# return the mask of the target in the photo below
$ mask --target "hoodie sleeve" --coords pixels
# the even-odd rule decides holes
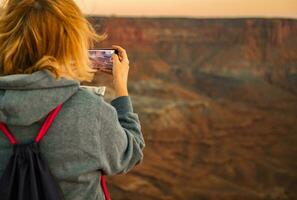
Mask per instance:
[[[110,104],[105,101],[103,97],[99,97],[101,101],[97,118],[99,126],[99,139],[100,143],[99,147],[100,161],[102,169],[101,169],[104,175],[113,175],[117,174],[126,173],[132,169],[136,165],[140,163],[143,159],[143,149],[145,145],[144,139],[141,130],[141,126],[138,115],[137,113],[134,113],[132,104],[130,96],[122,96],[116,98],[112,100]]]

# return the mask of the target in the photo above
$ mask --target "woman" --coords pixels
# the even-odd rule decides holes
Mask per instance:
[[[134,111],[127,87],[127,81],[129,66],[129,61],[125,49],[116,45],[112,46],[119,51],[119,56],[113,54],[113,71],[101,70],[113,76],[113,84],[117,95],[110,104],[104,101],[103,97],[97,95],[86,89],[80,87],[80,81],[91,81],[96,70],[91,69],[88,57],[87,50],[93,47],[95,41],[101,41],[106,38],[106,34],[98,35],[72,0],[5,0],[0,17],[0,121],[4,122],[20,143],[26,143],[32,141],[49,112],[59,104],[64,103],[51,127],[40,143],[40,147],[52,173],[58,182],[66,200],[92,200],[105,199],[101,187],[100,181],[101,175],[113,175],[127,172],[142,161],[145,144],[138,115]],[[0,178],[12,152],[12,146],[4,135],[0,131]]]

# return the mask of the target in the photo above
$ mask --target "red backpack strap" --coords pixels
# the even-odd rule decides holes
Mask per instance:
[[[62,106],[62,103],[61,103],[53,110],[49,113],[38,134],[35,139],[35,142],[39,142],[43,137],[44,136],[51,125],[56,116],[60,110]],[[18,143],[14,136],[12,135],[8,129],[6,124],[4,122],[0,122],[0,128],[4,134],[9,140],[11,144],[16,144]]]
[[[110,198],[107,188],[105,180],[103,175],[101,175],[101,183],[103,192],[106,200],[110,200]]]
[[[0,122],[0,128],[4,134],[9,140],[11,144],[17,144],[17,140],[15,138],[9,131],[6,124],[4,122]]]
[[[36,142],[38,143],[44,136],[47,132],[47,131],[51,125],[56,116],[60,110],[62,106],[62,103],[60,104],[53,110],[49,113],[45,121],[40,129],[38,134],[37,135],[35,139],[35,143]]]

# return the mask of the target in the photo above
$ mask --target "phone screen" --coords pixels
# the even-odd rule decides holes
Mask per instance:
[[[112,69],[113,65],[112,58],[112,54],[115,53],[117,54],[117,50],[113,49],[91,49],[89,50],[88,51],[89,57],[92,63],[92,68],[96,69],[105,68]]]

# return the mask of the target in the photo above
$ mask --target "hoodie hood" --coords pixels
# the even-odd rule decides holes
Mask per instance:
[[[7,124],[14,125],[27,126],[42,119],[44,117],[60,103],[64,102],[77,92],[80,86],[80,82],[77,80],[72,80],[62,77],[58,80],[56,80],[53,73],[46,69],[29,74],[17,74],[4,76],[0,76],[0,121],[1,121]]]

